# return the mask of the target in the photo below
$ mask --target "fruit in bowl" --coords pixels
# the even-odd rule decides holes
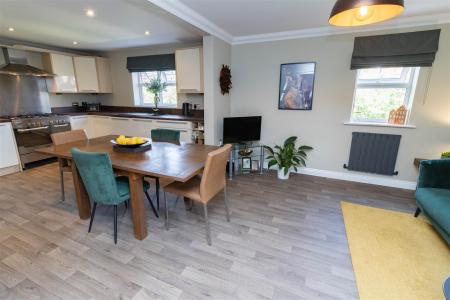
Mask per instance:
[[[147,139],[146,139],[142,137],[126,137],[123,135],[121,135],[117,138],[116,138],[115,142],[120,145],[139,145],[143,144],[147,142]]]

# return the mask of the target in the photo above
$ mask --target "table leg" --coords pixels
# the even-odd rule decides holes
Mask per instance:
[[[89,197],[86,190],[82,180],[76,167],[75,163],[72,162],[71,166],[76,196],[76,198],[79,214],[80,219],[89,219],[90,217],[90,209],[91,207]]]
[[[129,177],[129,181],[131,197],[131,207],[132,217],[134,228],[134,234],[137,240],[144,240],[147,236],[147,228],[146,211],[144,203],[143,194],[143,176],[141,175],[132,173],[127,177]]]
[[[160,206],[160,182],[158,177],[156,177],[155,179],[156,185],[155,183],[156,187],[156,192],[157,206],[157,210],[159,210]]]

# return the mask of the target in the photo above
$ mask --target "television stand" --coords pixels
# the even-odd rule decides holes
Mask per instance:
[[[232,144],[232,148],[230,152],[229,164],[228,166],[229,180],[232,180],[234,174],[238,173],[239,174],[254,173],[258,172],[261,174],[263,173],[264,165],[264,148],[262,144],[256,143],[241,143],[237,144]]]

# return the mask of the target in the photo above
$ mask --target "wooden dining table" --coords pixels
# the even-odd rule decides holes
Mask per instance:
[[[152,142],[152,149],[144,152],[134,153],[127,153],[115,151],[111,142],[116,136],[110,135],[91,139],[84,141],[70,143],[42,148],[35,151],[40,153],[53,156],[68,163],[71,167],[76,196],[76,200],[80,218],[85,219],[90,218],[91,210],[91,205],[90,200],[82,180],[75,165],[72,161],[71,148],[77,148],[83,151],[108,153],[114,170],[119,175],[124,176],[128,176],[131,196],[131,207],[135,238],[141,240],[145,239],[148,233],[147,228],[146,210],[144,205],[143,190],[143,176],[149,176],[155,178],[163,178],[175,181],[185,182],[203,171],[206,159],[208,153],[219,147],[206,145],[182,143],[178,145],[160,142]]]

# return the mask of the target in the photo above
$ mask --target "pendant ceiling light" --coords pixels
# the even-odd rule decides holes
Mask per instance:
[[[329,21],[330,24],[336,26],[361,26],[381,22],[395,17],[402,13],[404,9],[404,0],[338,0],[335,4],[330,16]]]

